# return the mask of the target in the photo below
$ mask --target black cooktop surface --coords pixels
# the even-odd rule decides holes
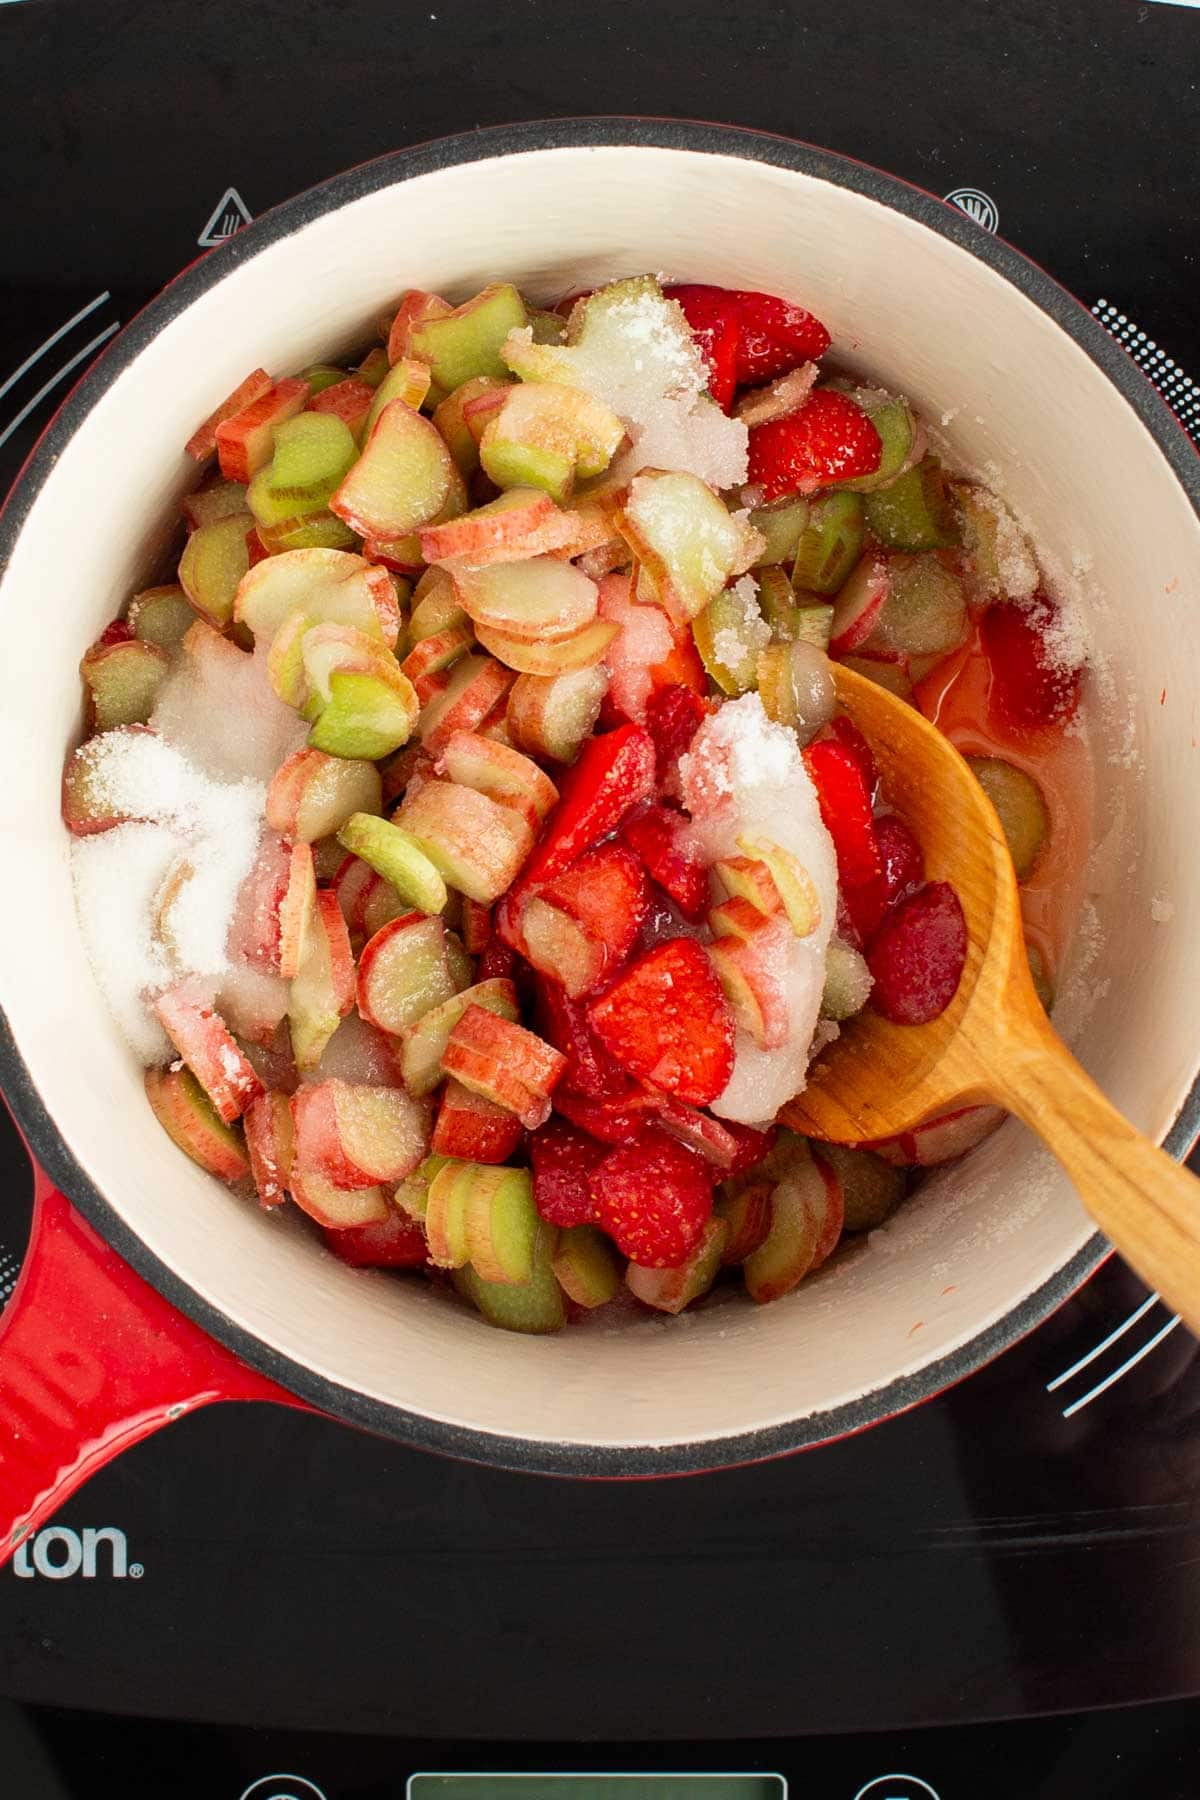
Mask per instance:
[[[1189,1708],[1163,1704],[1200,1691],[1200,1370],[1191,1336],[1114,1261],[1032,1338],[951,1394],[862,1437],[770,1466],[663,1484],[602,1485],[538,1480],[439,1461],[320,1420],[255,1406],[210,1409],[143,1444],[81,1491],[55,1523],[68,1533],[115,1527],[87,1570],[60,1580],[28,1561],[0,1578],[0,1768],[13,1795],[156,1794],[311,1798],[292,1768],[332,1800],[397,1793],[418,1767],[781,1769],[804,1794],[907,1800],[910,1795],[1200,1793]],[[1200,9],[1109,0],[1080,8],[1037,1],[809,4],[515,0],[499,10],[457,0],[152,1],[20,0],[0,7],[0,128],[9,205],[0,247],[0,485],[8,481],[76,373],[170,274],[269,206],[343,166],[451,130],[547,115],[636,112],[717,118],[803,137],[875,163],[960,203],[1046,266],[1127,343],[1195,431],[1200,410],[1197,280]],[[0,1118],[0,1285],[23,1247],[30,1190],[19,1142]],[[1116,1716],[1036,1722],[1033,1715],[1156,1701]]]

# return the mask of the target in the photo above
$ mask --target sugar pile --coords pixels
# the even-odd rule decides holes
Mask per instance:
[[[740,577],[724,595],[725,603],[737,608],[737,624],[722,627],[713,636],[713,651],[719,663],[730,669],[738,669],[747,651],[755,655],[771,643],[771,629],[761,614],[758,603],[758,582],[749,574]]]
[[[253,863],[261,831],[265,794],[263,783],[248,779],[231,782],[211,778],[175,745],[151,731],[102,733],[80,752],[89,767],[89,791],[125,823],[71,842],[72,877],[81,932],[93,970],[123,1034],[144,1063],[161,1060],[169,1046],[145,1001],[187,974],[208,978],[214,987],[227,970],[226,939],[238,893]]]
[[[151,728],[177,747],[204,773],[221,780],[236,781],[245,776],[266,784],[287,756],[305,745],[308,727],[273,691],[266,676],[266,647],[248,654],[201,621],[189,630],[179,658],[160,690],[150,720]]]
[[[682,800],[692,816],[692,832],[699,852],[708,863],[740,853],[738,838],[763,839],[791,852],[808,870],[821,905],[821,923],[807,938],[787,937],[780,971],[793,1029],[787,1044],[768,1052],[758,1047],[744,1030],[736,1033],[734,1074],[710,1110],[719,1116],[750,1124],[771,1120],[783,1104],[803,1089],[825,981],[826,952],[836,917],[837,877],[834,847],[820,816],[815,789],[804,765],[793,732],[769,720],[757,692],[726,703],[701,728],[680,765]]]

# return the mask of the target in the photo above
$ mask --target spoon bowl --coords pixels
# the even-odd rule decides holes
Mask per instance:
[[[941,1111],[989,1101],[1005,1107],[1036,1131],[1070,1175],[1084,1204],[1117,1249],[1194,1329],[1200,1328],[1200,1183],[1117,1113],[1055,1033],[1033,986],[1024,942],[1017,881],[999,818],[964,758],[914,707],[856,672],[834,665],[839,702],[872,747],[886,797],[906,819],[922,847],[928,879],[950,881],[959,896],[968,934],[965,965],[953,1000],[939,1016],[921,1025],[893,1024],[868,1005],[815,1063],[804,1091],[782,1111],[783,1123],[818,1140],[851,1143],[898,1135]]]

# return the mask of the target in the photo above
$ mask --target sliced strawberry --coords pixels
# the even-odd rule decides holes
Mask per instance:
[[[595,1204],[590,1187],[590,1177],[608,1153],[602,1144],[560,1119],[552,1119],[530,1137],[529,1147],[533,1173],[534,1199],[538,1214],[551,1225],[568,1229],[577,1225],[594,1223],[596,1218]]]
[[[699,694],[686,684],[676,684],[658,689],[651,697],[646,706],[646,729],[653,742],[657,775],[660,781],[668,780],[676,772],[679,759],[688,749],[700,726],[708,716],[708,708]]]
[[[680,284],[666,287],[663,291],[665,296],[676,301],[682,309],[709,370],[709,391],[714,401],[728,414],[738,378],[740,324],[737,297],[721,287],[698,284]]]
[[[706,1105],[724,1090],[733,1068],[734,1022],[706,950],[694,939],[674,938],[657,945],[631,965],[604,997],[589,1007],[589,1020],[611,1054],[630,1074],[697,1106]]]
[[[846,889],[862,886],[878,878],[882,872],[881,855],[874,828],[870,793],[857,755],[840,742],[829,738],[806,746],[802,754],[815,787],[822,819],[833,840],[841,882]]]
[[[739,289],[730,296],[736,305],[739,330],[736,364],[736,378],[739,385],[768,382],[808,361],[817,361],[830,346],[830,334],[822,322],[805,309],[773,295]]]
[[[497,935],[492,935],[479,957],[476,968],[476,979],[480,982],[496,978],[511,979],[516,969],[517,959],[513,949]]]
[[[699,1240],[712,1209],[713,1167],[655,1125],[650,1125],[633,1144],[614,1149],[598,1166],[590,1179],[598,1220],[624,1253],[641,1266],[653,1268],[675,1267],[684,1262]]]
[[[1061,727],[1074,715],[1079,703],[1082,681],[1082,670],[1069,668],[1055,659],[1045,637],[1055,618],[1057,607],[1040,591],[1027,605],[1001,601],[988,607],[981,622],[981,645],[992,669],[989,708],[1003,723],[1022,731]]]
[[[610,1096],[591,1098],[558,1087],[554,1097],[555,1110],[589,1136],[608,1144],[628,1144],[636,1140],[649,1121],[658,1117],[661,1104],[660,1097],[629,1083],[622,1092]]]
[[[322,1235],[328,1248],[343,1261],[355,1267],[411,1268],[424,1266],[427,1261],[427,1245],[422,1225],[391,1204],[387,1219],[350,1228],[322,1227]]]
[[[891,906],[924,880],[924,860],[920,847],[907,825],[897,815],[889,814],[875,819],[874,828],[882,865],[880,876],[858,888],[844,890],[845,903],[859,940],[865,944],[871,940]]]
[[[848,715],[838,714],[830,721],[828,732],[853,754],[861,769],[869,794],[873,799],[879,784],[879,777],[877,765],[868,741],[858,726]]]
[[[651,877],[673,901],[686,918],[697,922],[704,916],[709,900],[708,869],[686,837],[684,815],[663,805],[651,805],[647,809],[628,818],[622,828],[621,836],[640,860]]]
[[[538,1021],[542,1034],[567,1060],[556,1095],[557,1106],[565,1089],[590,1099],[608,1098],[629,1091],[629,1079],[603,1047],[588,1023],[585,1005],[569,998],[558,983],[540,982],[537,993]]]
[[[881,437],[865,411],[848,396],[835,389],[817,389],[797,412],[755,426],[749,433],[749,482],[762,488],[766,502],[790,493],[807,493],[832,483],[871,474],[879,467],[882,451]]]
[[[633,946],[649,906],[648,883],[638,858],[626,844],[611,840],[591,850],[531,896],[527,914],[526,939],[528,954],[535,967],[559,979],[573,997],[592,991],[607,973],[621,964]],[[552,915],[565,916],[565,932],[582,939],[583,956],[570,959],[583,969],[556,966],[553,952],[555,935]],[[539,926],[545,918],[546,929],[535,933],[535,912]]]
[[[755,1167],[766,1158],[774,1147],[778,1137],[778,1130],[773,1125],[764,1131],[730,1121],[724,1121],[726,1130],[734,1136],[738,1144],[737,1156],[730,1173],[741,1174]]]
[[[954,998],[964,966],[967,947],[967,929],[957,894],[948,882],[932,882],[900,902],[880,928],[866,956],[874,982],[870,1001],[885,1018],[899,1024],[923,1024],[939,1016]]]

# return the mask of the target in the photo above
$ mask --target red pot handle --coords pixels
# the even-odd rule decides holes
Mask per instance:
[[[104,1241],[35,1165],[34,1213],[29,1249],[14,1291],[0,1319],[0,1564],[97,1470],[128,1447],[198,1407],[222,1400],[262,1400],[302,1408],[305,1403],[248,1367],[165,1300]]]

